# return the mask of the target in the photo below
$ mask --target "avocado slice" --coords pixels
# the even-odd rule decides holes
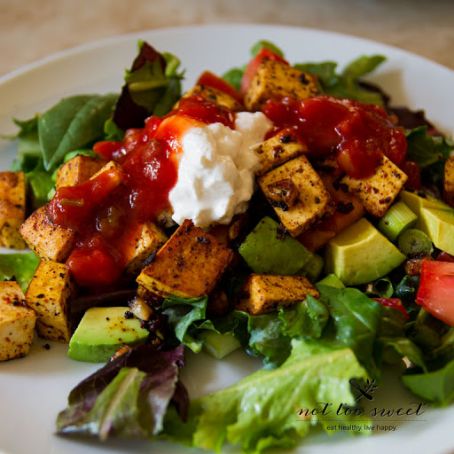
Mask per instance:
[[[264,217],[246,238],[239,248],[240,254],[252,270],[256,273],[266,273],[282,275],[293,275],[302,271],[303,268],[313,257],[312,253],[307,250],[300,242],[284,232],[276,221],[269,217]]]
[[[403,262],[406,257],[383,235],[370,223],[363,218],[343,231],[328,243],[326,251],[326,272],[333,273],[346,285],[356,285],[370,282],[384,276]]]
[[[133,318],[126,318],[125,313],[129,311],[129,307],[96,307],[87,310],[73,335],[70,340],[68,354],[71,359],[89,362],[106,362],[121,346],[136,344],[146,340],[149,334],[147,330],[141,328],[139,319]]]
[[[401,194],[402,200],[417,214],[418,220],[416,227],[426,233],[437,248],[454,256],[454,211],[451,207],[439,200],[434,198],[424,198],[404,190]]]

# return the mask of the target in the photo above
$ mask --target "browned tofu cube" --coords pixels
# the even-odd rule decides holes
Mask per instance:
[[[382,217],[389,208],[397,196],[403,188],[408,178],[406,174],[390,160],[384,155],[382,160],[375,172],[370,178],[359,179],[346,176],[342,179],[342,183],[346,185],[349,191],[358,197],[363,205],[366,211],[376,217]]]
[[[331,209],[331,198],[321,179],[308,160],[305,155],[299,157],[291,160],[267,173],[258,179],[259,184],[263,192],[274,208],[280,220],[289,233],[293,236],[297,236],[307,229]],[[298,193],[297,199],[293,200],[293,204],[290,206],[283,200],[282,202],[276,201],[276,184],[283,181],[287,185],[291,183]]]
[[[190,90],[184,94],[184,97],[194,96],[196,95],[201,97],[206,100],[210,101],[221,107],[234,111],[239,111],[244,110],[243,106],[234,98],[228,94],[224,92],[208,86],[200,85],[196,85]]]
[[[25,296],[27,303],[36,313],[38,317],[37,322],[37,329],[39,336],[45,339],[61,342],[69,342],[71,334],[69,323],[69,302],[73,289],[69,271],[66,265],[50,260],[41,260],[41,261],[28,288]]]
[[[245,105],[247,109],[252,111],[259,110],[266,100],[273,98],[291,97],[302,100],[313,96],[317,94],[318,90],[316,77],[308,73],[305,73],[284,63],[272,60],[264,59],[259,66],[255,75],[245,96]]]
[[[58,170],[56,181],[56,188],[68,186],[75,186],[88,180],[102,168],[105,163],[105,161],[86,156],[78,155],[62,165]]]
[[[25,298],[19,286],[16,282],[8,281],[2,281],[0,284],[0,361],[8,360],[25,356],[29,351],[33,340],[36,315],[34,311],[25,305]]]
[[[167,241],[167,238],[163,231],[151,222],[150,222],[139,225],[136,229],[135,227],[131,240],[126,243],[127,249],[125,252],[125,256],[127,260],[127,264],[126,269],[128,273],[137,275],[143,267],[143,263]]]
[[[307,152],[307,146],[298,141],[293,132],[289,130],[284,130],[254,147],[254,150],[259,159],[260,167],[257,173],[258,175],[262,175],[286,162]]]
[[[142,270],[137,279],[138,283],[154,294],[164,297],[170,295],[185,297],[199,297],[210,293],[233,258],[233,253],[230,249],[218,242],[217,238],[196,227],[187,219],[177,230],[158,252],[154,261]]]
[[[364,216],[364,208],[360,200],[354,195],[348,192],[344,186],[336,184],[336,173],[330,173],[328,174],[321,172],[320,176],[333,201],[334,212],[324,217],[307,231],[302,233],[297,239],[307,248],[311,251],[316,251],[326,244],[339,233],[350,225],[354,223]]]
[[[450,205],[454,207],[454,156],[452,156],[445,162],[444,175],[444,197],[446,202]]]
[[[23,172],[0,172],[0,246],[17,249],[24,249],[26,245],[19,231],[21,225],[25,218],[25,207],[26,189],[25,176]]]
[[[38,255],[42,258],[62,262],[68,257],[75,243],[75,232],[71,229],[66,228],[52,223],[48,217],[47,212],[47,207],[43,206],[34,212],[21,226],[20,232],[28,245]]]
[[[309,295],[318,298],[320,294],[305,276],[288,276],[252,274],[246,282],[243,289],[244,295],[240,302],[238,308],[247,312],[253,315],[261,314],[273,311],[279,306],[288,306],[302,301]]]

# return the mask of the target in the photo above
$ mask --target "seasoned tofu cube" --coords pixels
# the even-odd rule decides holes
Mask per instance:
[[[154,261],[143,269],[136,281],[151,293],[164,297],[170,295],[185,297],[199,297],[210,293],[233,258],[233,253],[230,249],[218,242],[216,238],[203,230],[193,225],[191,221],[186,220],[176,231],[158,252]]]
[[[289,233],[293,236],[297,236],[307,229],[331,209],[331,198],[321,179],[308,160],[305,155],[299,157],[291,160],[260,177],[258,181],[263,192],[274,208],[280,220]],[[297,199],[293,201],[293,205],[289,206],[284,200],[280,202],[276,200],[276,183],[284,181],[287,183],[291,182],[293,187],[297,190],[298,194]]]
[[[307,231],[302,233],[298,238],[306,248],[313,252],[319,249],[326,244],[339,233],[347,227],[360,219],[364,214],[364,208],[360,200],[353,194],[349,193],[347,188],[343,185],[336,184],[336,173],[332,173],[326,174],[321,171],[320,176],[332,199],[335,212],[326,216]]]
[[[56,225],[52,223],[47,214],[47,207],[43,206],[34,212],[21,226],[20,232],[28,245],[38,255],[42,258],[62,262],[68,257],[75,243],[75,232],[71,229]]]
[[[259,159],[260,167],[257,173],[258,175],[262,175],[286,162],[307,152],[307,147],[297,139],[292,131],[286,129],[254,147],[254,150]]]
[[[199,96],[206,100],[210,101],[221,107],[234,111],[239,111],[244,110],[243,106],[234,98],[228,94],[215,88],[198,84],[182,96],[184,97]]]
[[[446,202],[450,205],[454,207],[454,156],[452,156],[445,162],[444,175],[444,197]]]
[[[408,178],[404,172],[384,155],[380,164],[373,175],[367,178],[359,179],[346,176],[340,182],[346,185],[349,191],[358,197],[362,203],[366,211],[376,217],[382,217],[390,207],[394,200],[403,188]]]
[[[106,161],[87,156],[78,155],[62,165],[58,170],[56,181],[56,188],[68,186],[75,186],[88,180],[102,168]]]
[[[0,172],[0,246],[17,249],[24,249],[26,245],[19,231],[21,225],[25,218],[25,207],[26,189],[25,176],[23,172]]]
[[[25,305],[25,298],[19,286],[16,282],[8,281],[2,281],[0,284],[0,361],[22,357],[28,354],[31,345],[33,340],[36,315],[34,311]]]
[[[36,313],[38,317],[37,322],[37,329],[39,336],[45,339],[62,342],[69,342],[71,333],[68,319],[69,309],[69,301],[73,290],[69,271],[66,265],[61,263],[49,260],[41,260],[30,283],[26,293],[26,299],[27,303]]]
[[[127,257],[127,264],[126,269],[128,273],[135,275],[139,273],[147,259],[161,247],[167,240],[167,238],[163,231],[151,222],[150,222],[139,225],[136,230],[135,228],[131,239],[126,246],[125,257]]]
[[[290,97],[302,100],[313,96],[317,94],[318,90],[316,77],[308,73],[305,73],[282,62],[266,59],[265,58],[259,66],[255,75],[245,96],[245,105],[247,109],[252,111],[259,110],[266,100],[273,98]]]
[[[279,306],[289,306],[295,303],[303,301],[309,295],[318,298],[320,294],[305,276],[289,276],[252,274],[247,280],[243,288],[244,298],[241,299],[238,308],[247,312],[253,315],[258,315],[273,311]]]

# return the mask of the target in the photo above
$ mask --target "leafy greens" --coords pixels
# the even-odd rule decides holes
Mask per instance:
[[[71,392],[68,399],[68,407],[59,414],[57,420],[57,432],[62,435],[89,435],[104,440],[112,436],[148,438],[162,431],[164,417],[170,403],[174,404],[180,417],[185,418],[187,414],[188,402],[187,392],[179,380],[179,370],[183,365],[183,346],[170,351],[159,351],[151,345],[145,344],[133,348],[110,362],[76,386]]]
[[[225,442],[240,446],[245,452],[260,452],[269,447],[291,447],[298,443],[299,439],[309,433],[311,426],[319,423],[324,429],[333,416],[328,414],[299,418],[300,411],[304,416],[304,409],[320,408],[325,403],[332,403],[332,408],[336,408],[341,404],[354,406],[354,399],[350,387],[350,379],[354,377],[359,379],[368,377],[365,370],[360,366],[352,351],[348,348],[336,349],[301,340],[293,340],[291,355],[279,368],[271,370],[259,370],[230,387],[196,400],[191,405],[190,416],[186,427],[173,419],[168,419],[165,426],[167,436],[178,439],[186,434],[186,441],[196,447],[220,451]],[[355,417],[337,416],[342,421],[352,421]]]

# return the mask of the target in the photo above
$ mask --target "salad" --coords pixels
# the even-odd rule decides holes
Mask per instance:
[[[2,218],[0,244],[17,249],[28,247],[34,252],[0,255],[0,360],[12,359],[27,355],[36,330],[43,339],[69,343],[68,354],[71,359],[106,364],[70,391],[67,407],[57,417],[57,432],[61,435],[166,439],[210,450],[221,450],[228,442],[249,453],[273,447],[292,447],[315,428],[328,431],[333,417],[326,408],[343,408],[335,417],[346,424],[367,418],[359,395],[373,383],[380,383],[383,368],[392,363],[405,386],[421,400],[447,406],[454,398],[454,285],[454,164],[452,144],[421,113],[394,107],[386,93],[361,79],[385,60],[379,55],[359,57],[340,72],[334,62],[290,64],[277,46],[263,40],[252,47],[250,61],[220,77],[206,70],[191,90],[181,94],[182,72],[178,58],[142,42],[119,95],[81,95],[65,98],[45,112],[27,121],[18,120],[18,154],[12,170],[0,173]],[[204,351],[221,360],[239,348],[263,360],[263,368],[230,387],[197,399],[191,399],[180,378],[185,350]]]

